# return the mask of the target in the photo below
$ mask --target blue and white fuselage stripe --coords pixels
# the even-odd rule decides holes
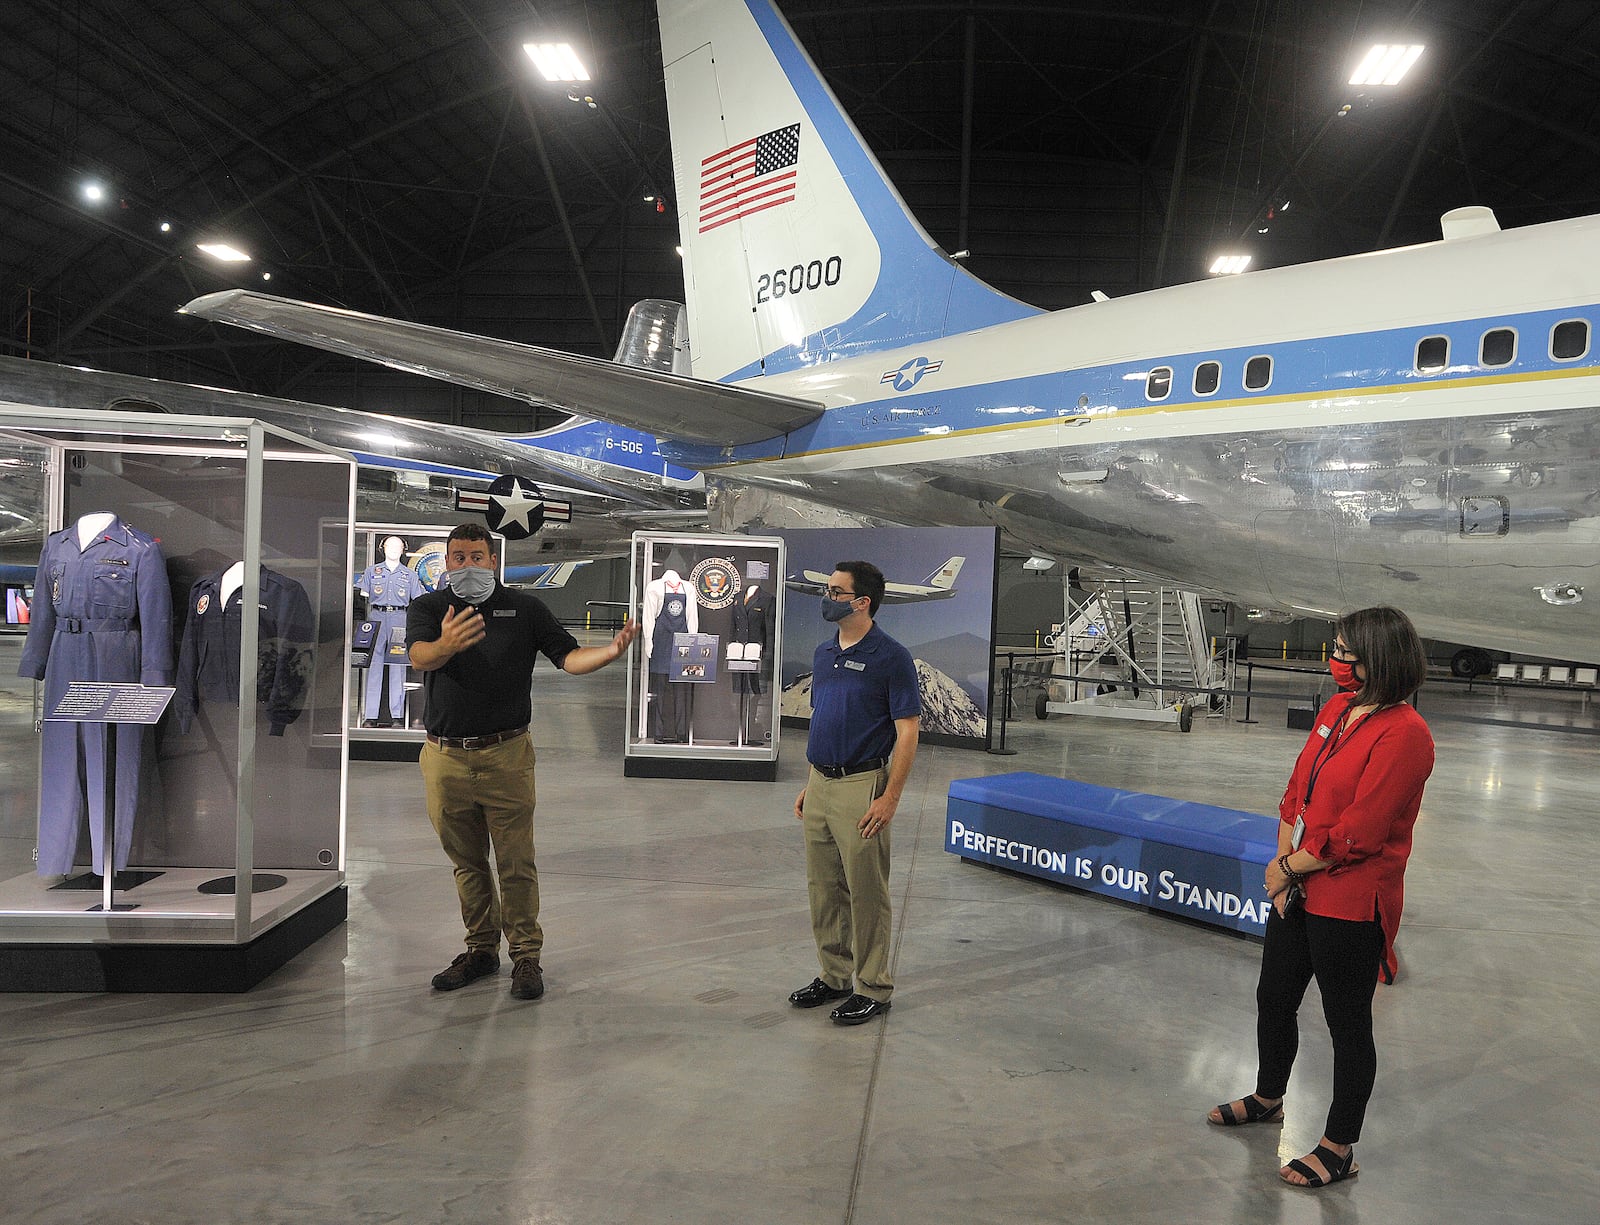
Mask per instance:
[[[713,467],[812,456],[824,453],[1040,425],[1161,413],[1184,413],[1299,400],[1511,384],[1532,379],[1600,374],[1592,350],[1568,360],[1551,357],[1550,330],[1568,320],[1600,321],[1600,303],[1580,306],[1206,351],[1195,351],[957,386],[938,386],[926,378],[915,393],[862,399],[833,408],[816,421],[785,438],[726,450],[670,443],[663,453],[684,463]],[[1510,329],[1518,337],[1515,358],[1502,366],[1484,366],[1477,361],[1481,337],[1493,329]],[[876,394],[894,358],[862,358],[850,363],[857,377],[842,381]],[[1417,343],[1428,336],[1448,339],[1448,357],[1442,368],[1421,373],[1415,366]],[[1199,396],[1192,390],[1196,368],[1207,361],[1220,364],[1220,383],[1215,392]],[[1270,382],[1254,390],[1242,386],[1246,363],[1257,357],[1271,358]],[[1172,369],[1170,394],[1156,401],[1146,394],[1148,375],[1163,366]],[[1434,397],[1412,399],[1412,416],[1427,413]],[[1171,434],[1170,417],[1150,433]],[[1204,432],[1201,423],[1185,422],[1185,433]],[[946,373],[959,371],[960,362],[946,360]],[[940,350],[933,345],[925,350],[931,360]]]

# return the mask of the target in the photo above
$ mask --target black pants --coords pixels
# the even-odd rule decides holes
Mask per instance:
[[[1263,1099],[1284,1097],[1298,1046],[1297,1012],[1308,984],[1314,976],[1320,989],[1333,1047],[1334,1088],[1325,1131],[1326,1139],[1341,1145],[1357,1142],[1376,1077],[1376,1051],[1373,1037],[1372,1004],[1383,947],[1383,930],[1377,921],[1350,921],[1300,913],[1284,920],[1273,910],[1268,917],[1257,997],[1258,1080],[1255,1092]]]

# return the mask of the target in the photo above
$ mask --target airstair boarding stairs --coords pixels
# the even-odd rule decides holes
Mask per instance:
[[[1215,661],[1204,627],[1200,597],[1191,592],[1112,575],[1097,575],[1084,571],[1077,576],[1084,598],[1075,601],[1070,584],[1066,588],[1065,628],[1055,641],[1064,661],[1066,678],[1053,681],[1037,700],[1036,713],[1041,720],[1053,712],[1175,724],[1188,733],[1197,704],[1204,710],[1209,694],[1221,686],[1221,666]]]

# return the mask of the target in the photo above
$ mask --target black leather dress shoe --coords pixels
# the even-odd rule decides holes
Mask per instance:
[[[837,1025],[858,1025],[863,1024],[887,1012],[891,1006],[890,1001],[877,1001],[859,994],[853,994],[845,1003],[831,1011],[830,1018]]]
[[[848,987],[837,989],[829,986],[818,977],[810,984],[790,994],[789,1001],[792,1005],[802,1008],[814,1008],[852,995],[852,990]]]

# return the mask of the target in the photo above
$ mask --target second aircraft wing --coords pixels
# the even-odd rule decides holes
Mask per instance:
[[[199,297],[179,309],[181,313],[236,326],[397,369],[632,427],[657,436],[722,446],[752,443],[778,437],[819,418],[823,409],[815,403],[528,345],[242,290],[229,290]]]

